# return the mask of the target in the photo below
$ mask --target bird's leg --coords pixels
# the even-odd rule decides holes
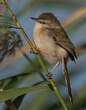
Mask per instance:
[[[56,57],[56,53],[51,53],[49,52],[45,49],[38,48],[35,43],[33,39],[32,41],[32,45],[33,44],[35,48],[35,52],[32,51],[34,50],[30,48],[30,53],[37,54],[42,53],[47,55],[50,56]]]
[[[49,53],[47,50],[39,48],[35,48],[35,52],[34,53],[32,49],[31,48],[30,53],[37,54],[41,53],[46,54],[49,56],[54,56],[50,54]]]
[[[51,69],[49,73],[52,73],[60,63],[60,61],[57,61],[57,62],[53,68]]]
[[[33,46],[34,44],[35,50],[34,52],[33,50],[30,46],[30,48],[29,52],[33,54],[38,54],[39,52],[39,50],[38,50],[34,41],[33,39],[32,42]]]
[[[33,49],[30,48],[30,53],[37,54],[42,53],[46,54],[50,56],[51,55],[48,51],[44,49],[38,48],[37,47],[33,39],[32,42],[33,46],[34,44],[35,50],[34,52]]]
[[[45,49],[37,48],[38,51],[49,56],[51,56],[55,57],[55,54],[51,53],[50,53]]]
[[[37,54],[41,53],[45,54],[49,56],[55,57],[55,54],[53,53],[49,53],[47,50],[39,48],[34,48],[36,49],[34,53],[31,49],[30,53]]]
[[[47,76],[49,77],[47,78],[51,78],[52,74],[52,73],[60,63],[60,61],[57,61],[57,62],[54,67],[50,70]]]
[[[64,57],[62,60],[62,68],[65,75],[66,83],[67,81],[68,91],[69,96],[71,103],[72,101],[72,97],[71,88],[70,81],[67,68],[67,61]]]

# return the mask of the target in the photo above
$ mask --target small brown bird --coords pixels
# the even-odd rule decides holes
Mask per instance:
[[[77,58],[75,50],[75,48],[72,43],[68,37],[68,35],[66,33],[58,20],[54,15],[55,14],[49,13],[42,13],[38,18],[30,17],[37,22],[35,22],[35,23],[33,35],[34,37],[34,41],[37,48],[40,52],[44,59],[48,62],[52,64],[56,64],[52,70],[49,72],[52,73],[57,66],[62,62],[62,68],[65,74],[66,82],[67,80],[68,92],[69,96],[72,101],[72,96],[70,82],[68,74],[67,66],[67,62],[69,58],[74,61],[75,61],[75,58]]]

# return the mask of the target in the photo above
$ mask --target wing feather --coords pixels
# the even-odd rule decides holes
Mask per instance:
[[[59,28],[49,28],[48,30],[51,37],[52,35],[52,37],[56,43],[56,45],[58,45],[65,49],[68,53],[70,57],[74,62],[76,57],[77,58],[74,45],[72,43],[68,37],[68,36],[65,31],[62,27],[61,24]]]

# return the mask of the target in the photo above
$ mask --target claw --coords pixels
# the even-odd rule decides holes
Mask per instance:
[[[47,75],[47,79],[52,79],[52,73],[50,71]]]
[[[39,50],[37,49],[36,48],[34,52],[33,49],[30,49],[30,53],[35,54],[39,54]]]

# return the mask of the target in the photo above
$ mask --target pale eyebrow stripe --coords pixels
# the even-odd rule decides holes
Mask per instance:
[[[76,11],[71,15],[67,18],[65,19],[67,20],[65,20],[61,23],[63,27],[66,27],[73,23],[77,20],[82,18],[86,16],[86,7],[81,7],[80,9]],[[9,65],[10,64],[14,61],[18,59],[18,58],[22,56],[21,51],[20,53],[18,49],[16,49],[16,51],[15,56],[10,56],[4,61],[0,63],[0,69],[2,69]],[[26,54],[28,52],[28,48],[29,48],[28,44],[24,45],[22,48],[24,51]],[[82,53],[82,54],[86,53],[86,50],[80,51],[82,50],[77,50],[78,53]]]

